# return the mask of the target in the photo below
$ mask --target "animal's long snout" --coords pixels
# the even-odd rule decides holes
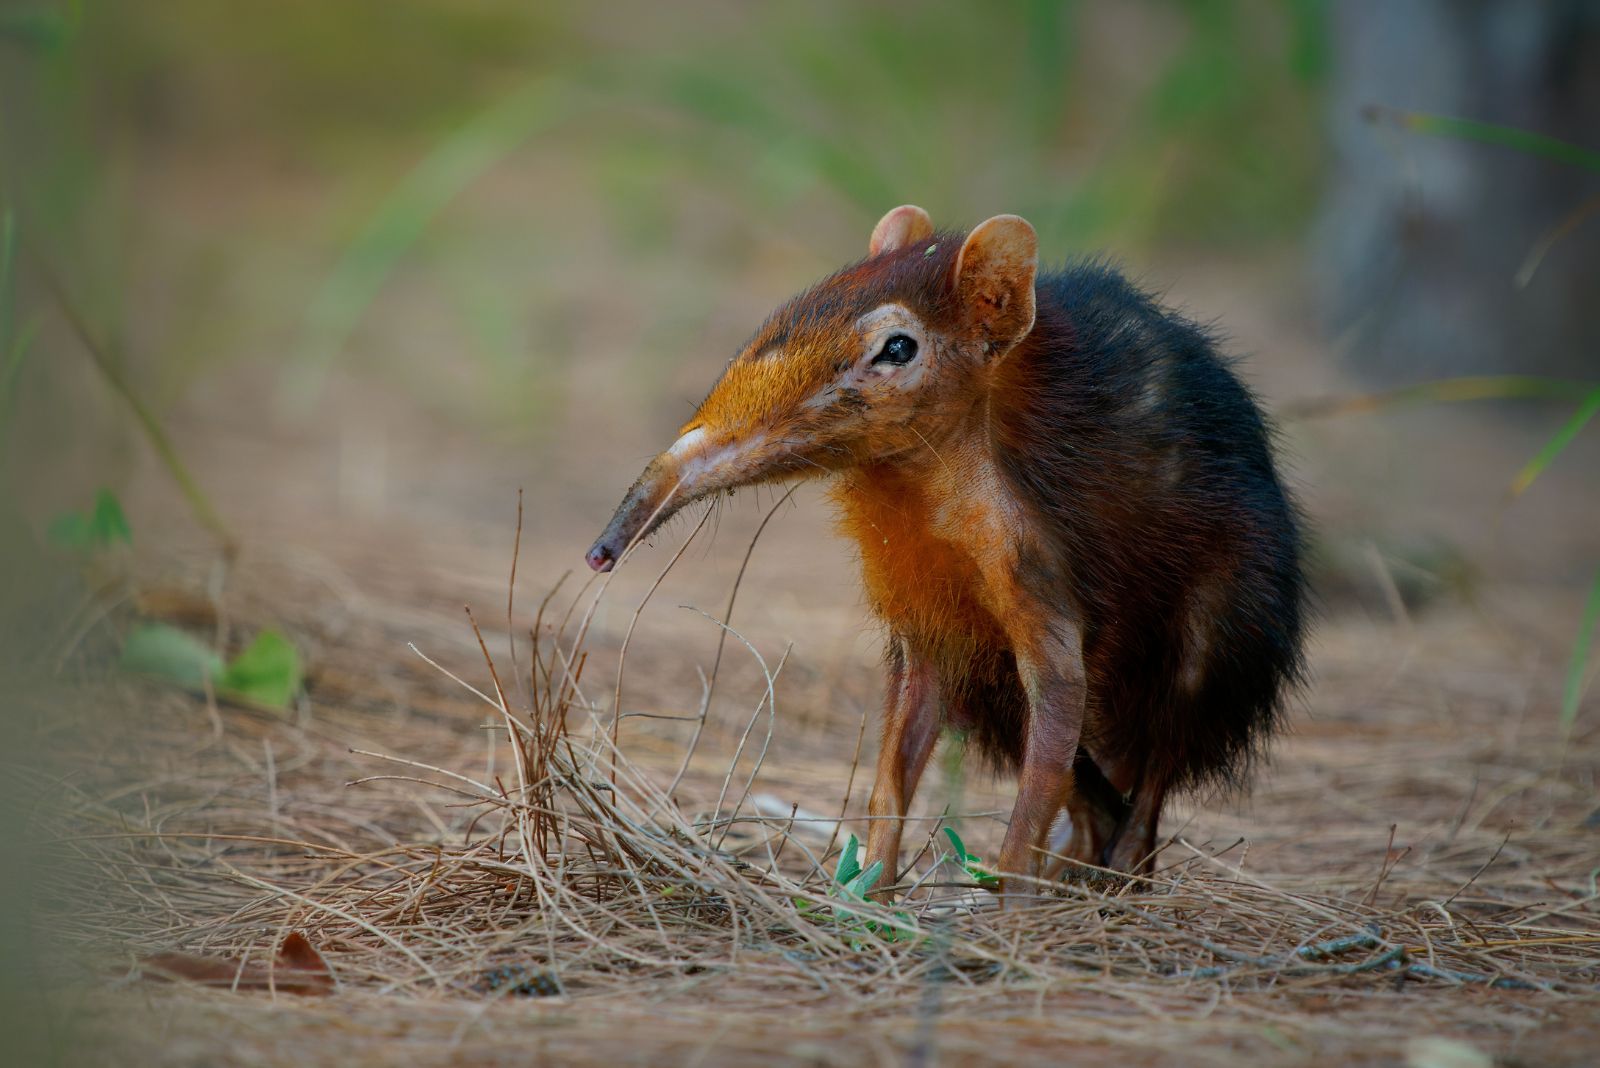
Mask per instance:
[[[598,572],[610,571],[633,542],[647,536],[682,508],[713,493],[776,478],[792,477],[801,470],[821,469],[813,462],[802,463],[789,449],[773,447],[764,433],[742,434],[732,438],[697,427],[686,431],[673,446],[652,460],[621,502],[607,527],[585,556],[590,567]]]
[[[596,572],[608,572],[613,568],[630,545],[667,520],[686,501],[679,498],[680,478],[668,456],[662,455],[652,461],[627,493],[605,529],[586,554],[586,562]]]

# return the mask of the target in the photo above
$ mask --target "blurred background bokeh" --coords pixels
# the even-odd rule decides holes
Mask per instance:
[[[551,578],[575,564],[642,460],[661,445],[768,307],[864,250],[869,227],[889,206],[918,202],[943,226],[1013,211],[1033,221],[1049,258],[1105,252],[1196,317],[1217,322],[1283,426],[1290,462],[1317,527],[1320,592],[1328,611],[1422,610],[1430,597],[1474,598],[1488,581],[1534,584],[1551,634],[1574,635],[1600,550],[1593,473],[1600,428],[1573,430],[1525,488],[1515,481],[1570,420],[1600,369],[1600,5],[1197,0],[908,4],[827,0],[801,5],[483,0],[113,0],[7,0],[0,8],[0,182],[9,248],[0,329],[7,680],[52,674],[98,578],[48,542],[51,526],[110,488],[127,514],[137,569],[207,571],[220,537],[194,507],[199,493],[239,545],[241,573],[258,559],[340,560],[358,588],[402,590],[415,560],[491,587],[502,578],[517,488],[528,494],[525,568]],[[800,603],[854,602],[846,554],[811,537],[826,523],[814,493],[794,518],[793,555],[765,581]],[[1373,391],[1466,375],[1539,375],[1399,396]],[[195,485],[187,492],[151,439],[155,427]],[[700,555],[737,554],[737,530]]]
[[[41,333],[6,378],[12,480],[35,524],[128,477],[143,458],[136,425],[62,329],[48,288],[59,285],[154,414],[304,427],[337,421],[354,393],[393,394],[460,432],[511,446],[561,478],[615,482],[611,469],[571,458],[646,450],[684,411],[766,306],[850,256],[886,205],[920,202],[943,224],[964,225],[1004,209],[1028,216],[1055,258],[1103,250],[1235,335],[1263,389],[1287,395],[1311,362],[1306,394],[1353,370],[1357,387],[1476,372],[1581,373],[1595,362],[1593,170],[1525,151],[1407,129],[1396,117],[1412,111],[1465,117],[1579,142],[1600,125],[1600,15],[1594,5],[1345,4],[1236,2],[732,5],[435,2],[85,4],[11,1],[3,25],[5,195],[21,236],[19,325]],[[356,427],[345,444],[345,495],[373,502],[388,485],[362,485],[362,468],[394,458]],[[1235,325],[1229,305],[1249,303],[1275,322]],[[1280,350],[1317,344],[1312,361]]]
[[[489,0],[247,4],[176,0],[157,5],[10,0],[2,23],[5,197],[20,234],[17,326],[40,334],[6,375],[9,475],[34,526],[129,476],[144,459],[139,430],[61,325],[49,287],[60,286],[155,416],[325,428],[360,395],[392,394],[459,432],[524,450],[532,469],[611,490],[615,471],[572,458],[639,454],[679,417],[766,306],[860,250],[864,233],[886,206],[915,201],[952,226],[1005,210],[1028,216],[1055,258],[1103,250],[1232,333],[1269,394],[1311,393],[1353,370],[1357,388],[1474,372],[1580,374],[1594,365],[1595,169],[1526,151],[1405,128],[1407,111],[1464,117],[1581,143],[1599,125],[1596,5],[1345,4],[1236,2],[730,5],[510,3]],[[352,427],[344,446],[345,504],[386,496],[386,443]],[[1235,323],[1239,303],[1268,321]]]

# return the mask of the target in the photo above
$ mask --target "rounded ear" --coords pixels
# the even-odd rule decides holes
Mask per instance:
[[[927,211],[914,205],[903,205],[890,210],[874,227],[869,243],[869,255],[876,256],[931,237],[935,231]]]
[[[1033,327],[1035,315],[1034,285],[1037,268],[1037,236],[1031,224],[1016,215],[998,215],[983,222],[968,235],[956,259],[954,269],[955,291],[966,329],[990,348],[1007,347],[1023,338]]]

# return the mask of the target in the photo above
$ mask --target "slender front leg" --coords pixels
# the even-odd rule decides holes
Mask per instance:
[[[1028,715],[1017,797],[999,858],[1002,906],[1013,907],[1018,900],[1006,892],[1012,881],[1004,875],[1036,876],[1041,869],[1042,848],[1055,815],[1067,804],[1072,788],[1072,771],[1085,714],[1086,686],[1079,629],[1074,625],[1057,620],[1043,623],[1030,634],[1016,636],[1017,666],[1027,697]]]
[[[940,705],[937,673],[929,662],[898,637],[890,653],[889,683],[874,787],[869,802],[869,821],[866,868],[878,860],[884,864],[875,898],[888,899],[897,876],[902,821],[937,740],[940,723]]]

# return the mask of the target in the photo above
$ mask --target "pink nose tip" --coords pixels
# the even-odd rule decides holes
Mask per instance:
[[[615,564],[616,556],[612,549],[603,542],[598,542],[586,553],[586,561],[593,571],[602,573],[610,571]]]

